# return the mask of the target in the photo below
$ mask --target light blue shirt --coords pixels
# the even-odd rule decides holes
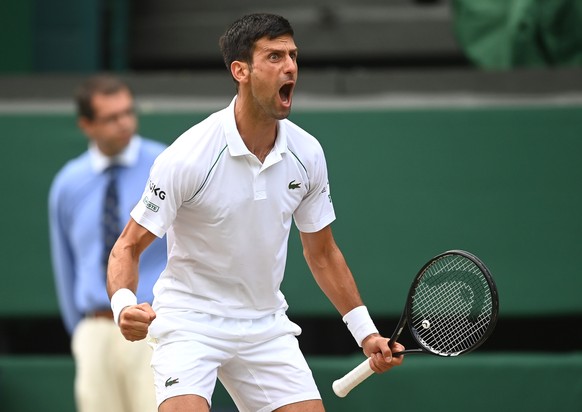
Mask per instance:
[[[67,162],[54,178],[49,195],[49,219],[52,262],[60,310],[67,330],[70,334],[84,315],[93,311],[111,308],[106,289],[106,274],[102,265],[103,237],[101,222],[102,207],[108,178],[105,170],[112,162],[122,166],[117,175],[118,179],[119,211],[122,229],[130,218],[130,212],[139,201],[147,183],[150,169],[155,159],[166,147],[161,143],[134,136],[126,149],[114,159],[109,158],[100,153],[95,145],[90,145],[89,149],[78,157]],[[153,286],[166,264],[166,239],[157,239],[141,255],[139,270],[138,302],[153,302]]]

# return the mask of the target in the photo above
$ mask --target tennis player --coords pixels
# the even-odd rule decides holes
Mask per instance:
[[[141,200],[131,213],[132,217],[113,249],[108,267],[108,288],[115,319],[127,340],[142,340],[149,334],[154,350],[152,362],[160,411],[208,411],[217,377],[223,383],[240,411],[324,411],[321,397],[296,339],[302,330],[286,317],[287,303],[279,288],[283,278],[290,228],[293,219],[299,230],[306,260],[318,284],[340,313],[376,372],[383,372],[402,362],[402,357],[392,357],[387,338],[380,336],[361,299],[352,275],[333,237],[330,225],[335,218],[331,197],[324,153],[315,138],[288,120],[298,71],[297,61],[298,51],[289,22],[280,16],[265,14],[251,14],[236,20],[219,40],[224,59],[236,84],[237,94],[228,107],[213,114],[187,131],[156,159]],[[139,257],[152,241],[164,235],[168,238],[168,263],[155,286],[153,307],[136,299]]]

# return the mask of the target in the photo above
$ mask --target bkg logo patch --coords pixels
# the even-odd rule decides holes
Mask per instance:
[[[166,193],[158,187],[152,182],[150,181],[149,185],[149,189],[152,194],[153,192],[153,195],[158,197],[160,200],[164,200],[166,196]]]

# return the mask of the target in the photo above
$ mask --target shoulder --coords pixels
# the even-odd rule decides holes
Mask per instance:
[[[283,120],[282,122],[284,126],[287,133],[287,139],[288,145],[293,146],[307,150],[319,152],[323,151],[322,147],[319,141],[311,134],[296,124],[289,120]]]
[[[315,163],[324,158],[324,151],[319,141],[311,134],[289,120],[284,120],[283,123],[286,132],[287,144],[288,150],[292,152],[294,156],[298,158],[301,162],[306,164],[315,162]]]
[[[156,162],[157,164],[171,165],[179,167],[193,166],[203,164],[215,157],[217,153],[224,149],[226,142],[224,131],[221,120],[221,112],[217,112],[191,127],[183,133],[161,153]]]
[[[211,115],[184,132],[163,152],[166,157],[170,156],[177,160],[182,159],[188,159],[199,158],[209,154],[213,147],[219,147],[225,144],[224,131],[220,117],[219,112]]]

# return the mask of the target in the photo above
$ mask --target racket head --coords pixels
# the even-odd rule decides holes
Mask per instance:
[[[461,250],[451,250],[435,256],[421,268],[410,288],[404,313],[405,320],[414,339],[423,351],[440,356],[456,356],[473,351],[481,345],[493,332],[498,318],[499,304],[497,288],[489,270],[481,260],[471,253]]]

